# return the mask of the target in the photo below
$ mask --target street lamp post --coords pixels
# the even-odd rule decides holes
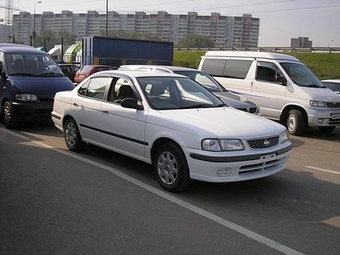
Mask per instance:
[[[108,0],[106,0],[106,37],[108,37]]]
[[[35,40],[36,36],[35,25],[35,16],[36,4],[41,3],[41,1],[37,1],[34,5],[34,9],[33,24],[33,36],[32,34],[33,40],[33,45],[35,48]]]

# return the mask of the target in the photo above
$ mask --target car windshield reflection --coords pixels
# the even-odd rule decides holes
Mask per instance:
[[[224,104],[216,97],[211,93],[203,87],[198,84],[192,80],[187,78],[152,77],[144,77],[138,79],[139,83],[140,83],[144,93],[146,96],[151,107],[158,110],[174,109],[197,108],[202,108],[219,107]]]

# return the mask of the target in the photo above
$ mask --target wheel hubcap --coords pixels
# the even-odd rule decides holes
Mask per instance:
[[[164,152],[159,156],[157,164],[158,174],[163,183],[168,184],[166,185],[171,185],[177,180],[178,174],[178,166],[176,158],[170,153],[168,152]]]
[[[288,130],[292,131],[295,130],[296,126],[296,122],[294,117],[293,116],[289,116],[288,119],[287,124]]]
[[[77,137],[76,133],[76,129],[73,123],[68,123],[66,127],[65,134],[66,139],[67,143],[71,146],[74,146],[76,142]]]

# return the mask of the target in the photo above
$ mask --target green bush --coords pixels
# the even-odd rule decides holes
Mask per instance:
[[[301,53],[295,52],[286,54],[291,55],[297,58],[314,72],[319,79],[340,79],[340,53]],[[173,62],[175,66],[181,66],[185,67],[198,68],[199,63],[202,55],[204,55],[205,51],[180,51],[178,52],[174,52],[174,60]]]

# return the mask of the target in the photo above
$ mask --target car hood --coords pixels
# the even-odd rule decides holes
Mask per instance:
[[[212,138],[217,137],[242,138],[246,139],[250,138],[261,137],[275,136],[286,130],[286,128],[280,124],[262,117],[244,112],[228,107],[220,107],[218,108],[191,109],[173,110],[169,110],[159,111],[158,113],[162,115],[162,121],[161,125],[165,127],[178,130],[193,135],[192,132],[195,131],[197,136],[208,137]]]
[[[35,94],[40,97],[54,97],[55,93],[61,91],[70,90],[74,89],[73,83],[66,77],[39,77],[33,76],[35,77],[23,76],[11,76],[9,78],[11,82],[20,92],[20,93]]]
[[[322,88],[303,87],[299,86],[295,89],[299,89],[300,90],[299,93],[301,95],[305,94],[305,98],[309,100],[311,98],[315,99],[313,100],[328,102],[340,102],[340,98],[330,89],[326,87]],[[288,87],[288,91],[290,91],[290,90]]]

